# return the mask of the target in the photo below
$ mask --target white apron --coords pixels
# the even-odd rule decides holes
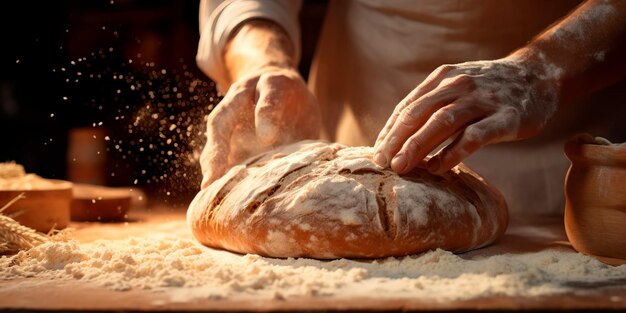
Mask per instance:
[[[392,0],[335,0],[330,2],[309,78],[310,88],[319,100],[323,117],[323,138],[351,145],[371,145],[397,103],[439,65],[500,58],[523,46],[536,35],[576,7],[582,1],[574,0]],[[512,213],[562,212],[564,207],[563,182],[569,162],[564,156],[562,147],[565,140],[576,132],[587,131],[616,140],[625,140],[626,126],[624,122],[626,110],[624,92],[618,89],[587,101],[593,104],[571,106],[560,112],[539,136],[522,142],[500,144],[486,147],[466,159],[465,163],[488,179],[504,194]],[[301,2],[292,0],[269,0],[220,1],[212,0],[204,4],[205,11],[201,12],[202,36],[199,47],[198,64],[210,76],[219,83],[224,78],[220,53],[229,31],[244,19],[259,17],[270,19],[283,26],[298,47],[300,38],[297,23],[297,12]],[[599,105],[599,101],[605,110],[598,110]]]
[[[501,58],[523,45],[574,7],[580,1],[529,1],[473,0],[443,1],[439,0],[399,1],[356,0],[330,2],[309,82],[322,107],[325,138],[350,145],[372,145],[395,105],[439,65],[453,63]],[[537,138],[534,145],[526,143],[497,145],[486,147],[464,161],[496,186],[504,195],[512,212],[555,212],[563,210],[563,180],[568,163],[562,152],[562,139],[566,136],[553,136],[552,140]]]

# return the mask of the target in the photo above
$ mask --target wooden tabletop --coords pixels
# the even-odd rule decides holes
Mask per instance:
[[[540,297],[517,297],[495,296],[459,301],[438,302],[421,299],[394,299],[358,298],[351,299],[311,298],[304,297],[275,300],[200,299],[183,303],[174,303],[167,301],[159,293],[136,289],[122,292],[105,289],[91,283],[77,280],[50,281],[34,278],[22,278],[0,281],[0,309],[6,310],[35,311],[47,310],[102,311],[304,311],[389,311],[481,309],[495,310],[528,309],[558,310],[563,309],[617,309],[626,310],[626,283],[578,285],[571,293]],[[484,249],[463,254],[469,258],[478,253],[482,255],[490,254],[534,252],[549,249],[559,248],[571,249],[564,232],[562,216],[528,216],[524,217],[513,217],[507,233],[498,243]],[[160,209],[149,211],[137,211],[131,214],[131,222],[114,224],[88,223],[75,223],[71,226],[76,228],[75,235],[79,241],[88,242],[98,239],[120,239],[144,233],[161,223],[176,221],[184,223],[184,212]]]

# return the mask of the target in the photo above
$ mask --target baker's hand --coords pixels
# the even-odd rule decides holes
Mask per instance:
[[[304,139],[318,138],[320,127],[320,114],[316,99],[308,89],[302,77],[292,68],[280,67],[265,67],[243,77],[231,85],[222,101],[208,117],[207,132],[207,141],[200,158],[203,175],[202,187],[206,187],[212,182],[223,175],[230,167],[253,155],[282,144]]]
[[[379,135],[375,147],[375,162],[382,166],[389,166],[401,175],[417,167],[425,167],[431,172],[437,174],[443,173],[483,146],[494,143],[527,138],[538,134],[556,111],[558,99],[558,70],[542,64],[542,60],[532,60],[514,57],[490,61],[480,61],[441,66],[437,69],[404,99],[399,103]],[[426,162],[426,156],[449,139],[454,140]]]

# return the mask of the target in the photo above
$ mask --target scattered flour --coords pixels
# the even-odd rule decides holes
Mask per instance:
[[[606,52],[604,51],[600,51],[595,53],[594,54],[594,59],[598,61],[599,62],[603,62],[605,60]]]
[[[612,267],[575,252],[551,250],[524,254],[507,254],[489,257],[485,256],[460,256],[441,250],[437,250],[414,256],[371,261],[346,260],[322,261],[307,259],[274,259],[251,255],[238,255],[201,246],[193,240],[176,236],[151,234],[124,240],[99,240],[91,243],[67,242],[50,242],[13,256],[0,258],[0,279],[31,278],[23,283],[45,280],[67,279],[93,283],[112,290],[142,289],[160,293],[170,302],[185,302],[197,299],[281,299],[300,296],[346,298],[377,296],[381,298],[420,298],[439,301],[460,300],[498,295],[517,296],[540,296],[572,291],[581,286],[592,287],[597,281],[623,287],[626,277],[626,266]]]

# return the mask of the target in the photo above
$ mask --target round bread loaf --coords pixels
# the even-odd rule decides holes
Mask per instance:
[[[307,257],[324,259],[341,258],[375,258],[413,254],[437,248],[458,252],[462,252],[488,245],[505,232],[508,216],[505,201],[498,191],[464,165],[460,165],[440,176],[433,175],[424,170],[417,169],[407,175],[399,176],[391,170],[380,167],[372,161],[373,147],[347,147],[340,144],[317,141],[304,141],[260,154],[234,167],[223,176],[198,193],[188,209],[187,220],[195,237],[205,245],[241,253],[253,253],[273,257]]]

